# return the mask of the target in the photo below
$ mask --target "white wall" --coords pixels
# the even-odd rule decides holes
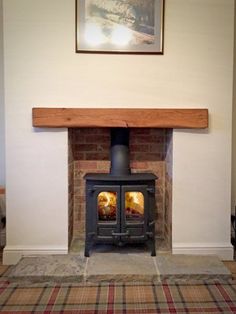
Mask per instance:
[[[2,0],[0,0],[0,185],[5,185],[5,143],[4,136],[5,138],[4,119],[4,73],[3,52],[3,13]]]
[[[233,215],[235,213],[236,199],[236,21],[235,19],[234,30],[234,82],[233,89],[234,87],[233,94],[233,115],[232,119],[233,123],[233,127],[232,146],[232,211]],[[235,7],[235,18],[236,16],[236,5]]]
[[[74,0],[4,0],[5,72],[6,124],[7,230],[7,245],[4,252],[4,263],[15,262],[21,254],[33,253],[67,252],[67,130],[34,130],[31,126],[31,110],[33,106],[58,107],[122,107],[187,108],[208,107],[210,114],[210,131],[174,131],[173,142],[174,181],[173,192],[173,252],[178,253],[216,253],[225,258],[232,258],[232,248],[230,244],[231,140],[231,125],[233,70],[233,52],[234,0],[166,0],[164,55],[106,55],[76,54],[74,44]]]

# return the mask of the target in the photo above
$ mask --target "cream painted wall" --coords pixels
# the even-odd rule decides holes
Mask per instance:
[[[232,147],[232,211],[233,215],[235,213],[236,199],[236,21],[235,19],[234,30],[234,80],[233,89],[234,87],[233,94],[233,114],[232,118],[233,124],[233,128]],[[236,16],[236,5],[235,7],[235,18]]]
[[[67,246],[67,130],[38,130],[32,128],[31,111],[33,106],[58,107],[115,107],[190,108],[207,107],[210,113],[210,131],[173,131],[173,253],[216,253],[225,258],[232,258],[232,248],[230,244],[231,170],[232,110],[234,0],[167,0],[165,16],[165,48],[164,55],[106,55],[76,54],[74,44],[74,0],[4,0],[5,87],[6,113],[7,243],[4,253],[4,263],[14,263],[23,254],[60,252],[66,253]]]
[[[2,0],[0,0],[0,185],[5,185],[5,142],[4,138],[5,134],[4,123],[4,76],[3,49],[3,11]]]

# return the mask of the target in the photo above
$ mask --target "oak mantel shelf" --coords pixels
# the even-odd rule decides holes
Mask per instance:
[[[116,108],[112,109],[90,108],[41,108],[37,107],[32,109],[33,126],[36,127],[55,128],[96,127],[108,127],[151,128],[180,128],[203,129],[208,127],[208,109],[132,109]]]

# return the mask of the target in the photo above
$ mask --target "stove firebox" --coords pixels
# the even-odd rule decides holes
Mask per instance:
[[[142,243],[146,242],[150,248],[152,257],[156,255],[155,246],[155,181],[157,178],[153,173],[147,173],[131,174],[129,163],[129,129],[125,128],[115,128],[111,130],[111,167],[110,174],[92,173],[86,174],[84,178],[86,181],[86,227],[85,254],[87,258],[94,243],[112,243],[121,246],[127,243]]]

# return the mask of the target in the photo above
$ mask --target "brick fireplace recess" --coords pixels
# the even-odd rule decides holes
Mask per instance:
[[[151,255],[155,255],[155,237],[157,241],[157,246],[171,249],[171,225],[172,149],[172,132],[174,128],[204,129],[208,127],[208,109],[94,109],[60,108],[33,108],[33,127],[68,128],[69,142],[69,179],[68,244],[74,238],[87,236],[85,255],[89,255],[90,246],[99,241],[101,237],[109,242],[120,244],[138,241],[150,243]],[[129,132],[129,147],[130,163],[125,163],[129,167],[119,168],[118,175],[113,160],[111,166],[110,157],[110,143],[116,143],[115,136],[110,134],[110,128],[121,128]],[[87,206],[88,215],[87,226],[85,231],[86,194],[91,199]],[[150,205],[146,210],[146,202]],[[111,155],[117,157],[117,152]],[[122,145],[125,150],[127,145]]]
[[[105,232],[104,238],[99,241],[114,242],[119,243],[120,237],[116,234],[121,232],[125,227],[124,223],[125,217],[118,217],[119,225],[114,222],[114,213],[110,212],[109,222],[104,221],[106,218],[104,213],[105,207],[99,216],[97,205],[97,198],[100,193],[101,199],[100,206],[107,202],[109,196],[114,203],[114,191],[119,195],[118,202],[118,206],[122,202],[121,187],[127,192],[139,192],[132,195],[140,198],[144,205],[146,199],[147,205],[150,201],[151,212],[144,208],[143,216],[135,217],[135,214],[128,217],[130,232],[134,237],[128,239],[126,234],[122,236],[126,242],[136,242],[141,242],[142,232],[156,232],[153,239],[151,234],[145,236],[147,241],[152,251],[155,238],[156,238],[158,246],[167,249],[171,249],[171,198],[172,176],[172,129],[138,128],[125,129],[129,134],[129,150],[130,164],[126,163],[125,170],[119,167],[114,169],[113,162],[110,161],[110,152],[111,132],[109,128],[69,128],[69,219],[70,223],[69,236],[70,240],[78,238],[83,239],[85,234],[86,192],[86,182],[83,178],[87,179],[87,195],[93,199],[88,207],[89,215],[87,230],[92,233],[91,238],[96,232],[96,237]],[[109,193],[104,195],[104,184],[106,188]],[[149,227],[146,226],[153,221],[156,222]],[[101,218],[98,225],[96,218]],[[131,199],[127,203],[127,207],[130,205]],[[128,184],[133,190],[127,189]],[[155,186],[155,180],[157,176],[158,178]],[[96,221],[90,221],[93,217]],[[116,233],[113,238],[112,232]]]

